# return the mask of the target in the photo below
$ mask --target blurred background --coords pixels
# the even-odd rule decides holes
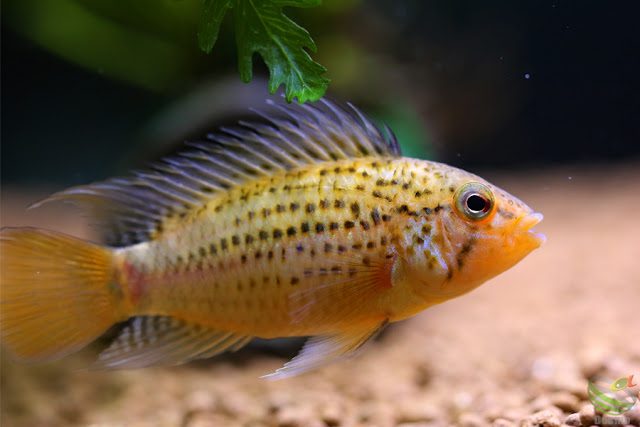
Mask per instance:
[[[286,8],[287,15],[309,30],[319,49],[312,58],[328,68],[329,96],[355,104],[396,130],[407,155],[432,158],[466,168],[486,167],[511,169],[564,163],[614,161],[636,157],[640,154],[637,85],[638,40],[635,21],[640,9],[637,2],[574,2],[552,1],[520,2],[325,0],[322,6],[308,9]],[[236,52],[231,15],[225,19],[218,42],[209,56],[196,46],[201,0],[4,0],[2,6],[2,184],[35,184],[46,182],[59,187],[105,178],[179,149],[185,139],[193,139],[221,125],[251,116],[247,107],[265,105],[267,71],[260,58],[254,55],[254,81],[247,86],[240,81],[236,65]]]

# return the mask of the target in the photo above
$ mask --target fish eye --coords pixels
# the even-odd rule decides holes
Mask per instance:
[[[480,183],[472,182],[463,185],[459,188],[454,197],[454,204],[456,213],[464,219],[472,221],[481,221],[489,216],[493,208],[494,204],[493,194],[487,186]]]
[[[473,213],[479,213],[488,210],[489,205],[489,201],[480,195],[478,194],[472,194],[466,198],[466,205],[467,209]]]

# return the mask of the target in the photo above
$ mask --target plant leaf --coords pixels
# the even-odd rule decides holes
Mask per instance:
[[[233,0],[204,0],[202,8],[202,12],[198,30],[198,40],[200,48],[206,53],[210,53],[218,37],[220,26],[225,14],[229,7],[232,7]]]
[[[268,91],[273,95],[281,84],[285,85],[286,102],[290,102],[295,96],[300,104],[308,100],[315,101],[323,96],[330,80],[321,75],[328,70],[313,60],[304,48],[316,52],[316,47],[308,32],[287,17],[282,12],[283,6],[308,7],[320,5],[321,0],[235,0],[234,9],[240,78],[245,82],[250,82],[252,75],[252,56],[254,52],[260,53],[270,72]]]

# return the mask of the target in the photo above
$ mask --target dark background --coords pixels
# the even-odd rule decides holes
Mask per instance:
[[[428,157],[466,168],[513,169],[571,163],[599,163],[639,158],[640,126],[638,120],[638,2],[503,1],[499,2],[445,1],[378,1],[326,2],[316,9],[287,9],[286,13],[309,31],[319,47],[313,58],[327,67],[332,80],[328,94],[334,98],[351,101],[396,130],[408,155]],[[79,7],[116,27],[171,41],[180,53],[180,68],[161,82],[146,84],[143,77],[129,78],[126,66],[157,61],[156,71],[175,64],[177,57],[123,55],[122,42],[102,42],[87,34],[88,60],[58,54],[63,47],[53,45],[38,26],[62,33],[78,21],[68,23],[40,7],[40,1],[3,1],[2,28],[1,178],[3,184],[35,184],[45,182],[60,186],[83,183],[123,172],[181,147],[182,141],[240,117],[247,118],[247,106],[264,104],[266,71],[260,60],[254,56],[256,82],[244,86],[237,73],[232,24],[227,18],[218,43],[209,57],[199,50],[196,41],[198,2],[174,2],[189,9],[173,32],[171,25],[150,27],[148,15],[131,13],[131,6],[144,1],[114,2],[115,7],[89,6],[87,1],[78,0]],[[95,67],[95,57],[109,57],[105,67]],[[125,72],[113,72],[112,61],[121,61]],[[171,23],[170,12],[158,22]],[[83,38],[74,36],[74,43],[83,44]],[[53,5],[75,1],[54,0]]]

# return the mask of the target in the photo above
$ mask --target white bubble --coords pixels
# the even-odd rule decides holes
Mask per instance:
[[[454,397],[454,401],[456,406],[461,409],[468,408],[472,403],[472,397],[469,393],[465,392],[458,392]]]
[[[550,358],[542,357],[535,360],[532,366],[531,372],[533,377],[543,380],[548,379],[552,376],[555,367],[553,362]]]

